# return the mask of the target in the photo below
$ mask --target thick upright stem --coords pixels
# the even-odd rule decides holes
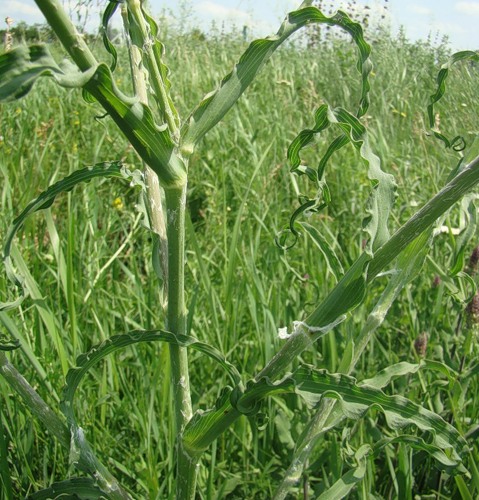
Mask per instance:
[[[184,292],[184,280],[185,252],[184,247],[185,225],[186,191],[186,186],[178,189],[169,189],[165,191],[167,214],[168,262],[168,299],[167,326],[168,330],[174,333],[184,335],[186,334],[186,310]],[[171,345],[170,350],[171,361],[177,430],[181,432],[192,415],[190,396],[187,357],[186,349]]]
[[[182,188],[165,190],[167,214],[168,262],[168,299],[167,328],[173,333],[186,335],[186,310],[184,292],[185,249],[184,248],[186,197],[186,185]],[[192,416],[187,352],[185,348],[170,344],[171,377],[177,441],[176,445],[177,455],[177,499],[194,499],[196,484],[196,471],[199,456],[190,456],[182,445],[182,432]]]

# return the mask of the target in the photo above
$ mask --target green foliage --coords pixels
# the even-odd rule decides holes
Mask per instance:
[[[149,160],[164,155],[156,170],[165,186],[171,185],[164,168],[170,151],[183,163],[180,148],[190,156],[187,238],[185,331],[192,337],[166,332],[149,237],[140,222],[145,220],[144,200],[137,205],[138,189],[101,180],[101,166],[81,170],[115,154],[130,171],[139,161],[109,120],[96,121],[101,109],[78,101],[78,96],[42,82],[15,108],[0,104],[0,167],[5,179],[1,199],[7,215],[0,228],[29,298],[19,305],[19,315],[0,310],[0,324],[22,347],[8,355],[52,407],[57,409],[64,380],[91,373],[76,390],[75,410],[83,417],[81,435],[88,439],[85,449],[99,456],[133,498],[170,497],[175,487],[175,416],[168,393],[173,359],[152,340],[203,347],[212,358],[190,354],[192,403],[196,412],[181,441],[192,452],[204,451],[198,482],[206,498],[271,498],[304,440],[312,445],[302,466],[287,487],[297,492],[296,481],[321,498],[388,496],[439,491],[445,496],[476,494],[479,486],[474,422],[477,388],[477,333],[460,321],[465,307],[475,293],[476,275],[463,267],[474,238],[475,208],[471,199],[442,216],[441,225],[452,229],[410,247],[390,269],[392,251],[383,248],[390,235],[456,171],[457,153],[443,150],[423,133],[429,122],[422,111],[435,91],[432,70],[446,51],[384,36],[377,41],[376,70],[362,68],[358,92],[349,91],[357,77],[352,46],[337,38],[319,45],[320,57],[299,44],[282,47],[262,74],[255,75],[282,38],[261,40],[245,48],[241,40],[164,34],[146,19],[154,38],[160,33],[171,54],[171,75],[167,74],[162,46],[156,41],[142,59],[150,75],[157,69],[167,95],[155,90],[147,106],[130,97],[123,48],[118,47],[118,66],[113,74],[104,63],[94,68],[97,84],[88,88],[138,150],[167,134]],[[67,473],[69,452],[56,447],[17,402],[4,381],[0,379],[2,450],[0,476],[7,499],[53,484],[43,495],[80,483],[89,489],[93,482],[76,478],[55,486]],[[319,175],[290,177],[283,154],[299,130],[306,130],[321,97],[335,105],[318,109],[350,139],[355,149],[339,148]],[[445,129],[463,137],[468,146],[477,132],[476,75],[474,67],[458,66],[442,102],[433,103]],[[290,226],[305,235],[286,253],[274,245],[274,238],[306,199],[316,201],[319,190],[323,205],[308,222]],[[304,2],[306,8],[293,14],[283,27],[283,35],[309,20],[333,23]],[[184,125],[181,145],[173,130],[178,120],[218,81],[221,88],[199,105]],[[462,457],[470,476],[451,476],[431,470],[432,461],[451,474],[465,445],[465,435],[471,450]],[[53,196],[85,178],[88,172],[99,173],[94,182],[53,202]],[[309,425],[328,405],[332,405],[323,429],[304,439]],[[395,173],[399,190],[393,220],[386,223],[395,191],[389,175],[381,171],[375,155],[381,158],[382,170]],[[413,341],[428,330],[427,360],[418,362]],[[292,323],[306,317],[288,341],[278,339],[277,328]],[[316,144],[327,152],[337,138],[324,128]],[[321,164],[315,147],[300,150],[305,165]],[[243,386],[217,368],[217,361],[251,381]],[[364,233],[360,222],[368,215],[370,209],[368,253],[362,254]],[[361,38],[356,25],[339,13],[335,20]],[[6,87],[8,95],[25,94],[32,82]],[[276,361],[294,341],[300,342],[297,361],[290,355]],[[224,119],[221,127],[213,128],[248,85],[250,89]],[[23,50],[27,66],[33,59],[22,49],[1,59],[7,66]],[[7,303],[12,290],[0,279],[0,300]],[[72,408],[73,388],[69,382],[62,406]],[[223,79],[225,63],[240,60],[230,77]],[[63,69],[51,63],[33,69],[57,73]],[[375,162],[367,177],[356,165]],[[73,369],[72,359],[94,347]],[[367,108],[369,85],[377,99]],[[190,74],[176,66],[188,59]],[[433,275],[440,274],[442,281],[431,289]],[[443,104],[462,113],[445,114]],[[264,55],[251,67],[250,55]],[[457,239],[451,230],[457,226],[463,230]],[[118,330],[139,332],[115,337]],[[9,246],[18,229],[18,245]],[[431,252],[420,274],[426,249]],[[26,218],[39,208],[44,215]],[[120,162],[111,171],[120,176]],[[407,424],[399,434],[395,424]],[[28,206],[18,217],[18,206]],[[79,426],[70,427],[78,438]]]

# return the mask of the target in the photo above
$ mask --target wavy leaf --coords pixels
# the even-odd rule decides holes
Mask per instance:
[[[293,141],[288,150],[288,157],[291,163],[291,170],[296,173],[301,173],[304,168],[300,166],[299,151],[312,141],[313,137],[331,125],[338,127],[343,132],[342,136],[334,141],[327,153],[327,159],[339,148],[350,142],[359,153],[361,158],[368,167],[368,173],[372,186],[372,192],[369,198],[366,210],[367,214],[363,222],[364,229],[369,235],[367,250],[371,253],[389,239],[388,220],[395,198],[396,184],[393,176],[384,172],[381,168],[380,160],[378,156],[374,154],[369,144],[366,128],[357,117],[342,108],[331,109],[326,104],[317,109],[315,116],[315,124],[313,129],[302,131]],[[291,232],[297,237],[298,233],[293,229],[294,221],[298,215],[306,210],[311,211],[311,206],[317,207],[316,211],[323,208],[324,204],[320,204],[320,200],[313,200],[307,199],[295,212],[291,218],[290,225]],[[318,168],[318,182],[321,180],[325,166],[324,156]]]
[[[69,371],[66,378],[66,384],[63,390],[63,398],[60,407],[67,419],[72,436],[71,461],[82,470],[92,470],[92,465],[90,461],[90,446],[84,435],[82,428],[78,426],[74,412],[74,399],[76,391],[81,381],[90,368],[108,355],[114,352],[137,343],[158,341],[172,344],[182,347],[188,347],[196,350],[210,357],[224,368],[231,379],[234,385],[240,384],[241,378],[235,367],[229,363],[219,351],[207,344],[199,341],[191,337],[160,330],[152,330],[148,331],[133,331],[127,334],[114,336],[94,347],[88,353],[80,355],[77,359],[77,366]]]
[[[325,16],[318,8],[311,6],[312,0],[303,1],[298,10],[289,13],[276,35],[253,41],[244,53],[231,73],[226,76],[221,83],[219,89],[207,95],[190,116],[182,130],[181,149],[187,154],[191,154],[199,140],[222,119],[252,82],[267,61],[278,47],[296,31],[304,26],[314,23],[321,23],[340,27],[351,35],[357,46],[360,54],[358,68],[362,76],[362,87],[360,100],[358,108],[358,116],[362,116],[368,108],[369,103],[368,99],[369,85],[368,76],[372,67],[369,61],[370,47],[364,40],[361,26],[350,19],[346,13],[338,11],[330,17]]]
[[[460,51],[452,55],[446,63],[442,65],[436,80],[437,86],[436,92],[430,96],[430,104],[428,105],[427,112],[429,121],[429,125],[435,137],[442,141],[445,144],[446,148],[451,148],[457,151],[462,151],[465,147],[465,141],[463,137],[459,136],[449,139],[437,129],[435,121],[434,105],[444,96],[446,89],[446,81],[452,66],[459,61],[469,60],[479,62],[479,52],[471,51]]]
[[[115,71],[117,64],[117,52],[115,46],[111,42],[108,36],[108,30],[109,24],[111,19],[115,13],[119,5],[119,1],[110,1],[106,7],[102,17],[102,24],[101,28],[102,34],[102,39],[106,50],[112,57],[112,64],[110,65],[110,69],[113,73]]]
[[[80,183],[89,182],[94,178],[101,177],[109,178],[113,177],[131,180],[140,172],[131,172],[123,166],[118,160],[117,162],[104,162],[77,171],[50,186],[44,191],[34,200],[29,203],[19,216],[15,218],[7,231],[3,252],[3,259],[7,275],[11,282],[17,287],[23,290],[22,296],[12,302],[0,303],[0,312],[19,306],[28,293],[24,285],[24,278],[14,270],[10,256],[13,241],[16,234],[23,224],[28,216],[37,211],[49,208],[53,203],[56,197],[60,194],[71,190]]]
[[[114,82],[110,69],[104,64],[99,64],[82,73],[68,60],[59,66],[44,45],[35,45],[28,48],[22,46],[0,56],[0,101],[10,101],[22,97],[28,92],[39,77],[46,76],[53,77],[58,84],[65,87],[80,87],[101,104],[133,146],[140,156],[157,174],[164,187],[175,187],[184,185],[186,181],[186,166],[183,160],[175,151],[175,145],[166,124],[156,125],[151,109],[136,98],[128,97],[119,90]]]
[[[83,87],[94,74],[94,68],[90,71],[82,73],[76,67],[67,62],[61,66],[58,65],[45,45],[33,45],[29,47],[20,46],[10,51],[0,55],[0,102],[8,102],[21,98],[29,92],[38,78],[44,76],[52,77],[62,86],[71,88],[76,87]]]
[[[467,443],[453,426],[449,424],[438,415],[401,396],[389,396],[380,390],[372,387],[359,385],[353,377],[340,374],[331,374],[324,370],[317,370],[311,367],[301,366],[290,375],[278,382],[273,382],[267,378],[263,378],[255,382],[249,382],[243,394],[239,394],[238,389],[232,396],[232,405],[239,412],[249,414],[257,409],[260,401],[268,396],[286,393],[299,393],[308,392],[314,394],[319,394],[324,398],[332,398],[337,399],[343,413],[349,418],[356,420],[362,418],[369,408],[377,408],[383,413],[390,428],[399,429],[409,425],[415,425],[419,430],[430,432],[432,439],[432,444],[442,450],[448,450],[452,455],[444,465],[450,466],[452,461],[457,467],[461,461],[461,455],[467,451]]]
[[[50,487],[37,492],[27,497],[27,500],[43,500],[56,499],[60,498],[64,500],[70,499],[89,500],[109,499],[110,497],[99,489],[94,480],[89,478],[72,478],[64,481],[53,483]]]
[[[454,382],[457,378],[458,374],[446,365],[437,361],[423,360],[420,363],[414,364],[406,362],[401,362],[390,366],[380,371],[373,377],[369,379],[365,379],[358,383],[361,386],[369,386],[380,390],[390,384],[393,379],[403,376],[413,374],[421,370],[427,369],[433,371],[437,371],[448,378],[448,382]]]

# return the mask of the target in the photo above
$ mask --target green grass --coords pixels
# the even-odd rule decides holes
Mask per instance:
[[[347,107],[357,101],[357,78],[351,66],[355,54],[349,42],[337,41],[306,51],[297,45],[281,49],[219,127],[210,132],[190,160],[189,207],[191,222],[187,229],[187,304],[192,310],[191,334],[221,350],[242,374],[256,374],[281,346],[276,330],[306,316],[336,282],[314,243],[305,236],[287,253],[275,246],[274,236],[287,224],[299,192],[310,190],[304,180],[291,177],[285,157],[294,132],[311,125],[314,110],[322,100]],[[58,199],[51,209],[29,218],[16,244],[28,268],[32,295],[17,311],[0,314],[1,329],[22,340],[22,348],[10,354],[13,362],[52,407],[57,408],[65,373],[77,355],[112,335],[136,328],[161,328],[165,319],[150,258],[151,237],[142,225],[138,189],[117,181],[96,181]],[[354,376],[362,380],[399,361],[417,362],[413,341],[425,330],[430,335],[426,355],[459,371],[463,359],[463,377],[451,385],[435,372],[427,371],[396,380],[389,388],[437,412],[470,437],[471,453],[466,465],[473,477],[463,479],[473,499],[479,490],[479,452],[474,432],[478,414],[477,339],[456,326],[472,287],[460,275],[450,276],[456,241],[446,233],[440,237],[420,275],[400,296],[357,366]],[[169,358],[164,347],[152,345],[126,349],[93,369],[81,387],[76,412],[95,451],[136,498],[169,498],[173,489],[173,465],[170,444],[174,435],[169,386]],[[78,92],[67,92],[44,80],[26,98],[13,105],[0,105],[1,239],[19,211],[52,182],[81,167],[105,160],[124,158],[132,167],[141,165],[109,119],[100,120],[101,108],[81,102]],[[435,88],[434,78],[447,53],[445,48],[382,35],[373,46],[372,104],[366,117],[374,148],[383,161],[384,170],[395,175],[399,188],[391,229],[398,227],[441,186],[458,160],[427,132],[426,105]],[[303,401],[289,396],[263,404],[261,431],[244,416],[203,457],[198,489],[201,498],[270,498],[291,460],[292,452],[310,412]],[[68,475],[68,454],[40,428],[0,378],[0,483],[5,498],[20,498]],[[334,199],[327,211],[309,219],[335,249],[346,269],[361,252],[363,234],[360,227],[370,183],[356,153],[348,146],[335,155],[326,177]],[[235,36],[204,40],[192,34],[166,39],[173,83],[172,96],[182,116],[207,92],[213,88],[246,48]],[[410,494],[436,495],[440,498],[466,498],[462,482],[438,473],[428,458],[399,444],[387,448],[376,460],[369,459],[365,479],[350,498],[408,498]],[[319,493],[336,481],[354,461],[348,450],[388,434],[382,415],[373,409],[361,422],[343,424],[317,441],[307,473],[309,484]],[[442,128],[471,142],[479,130],[478,68],[464,65],[452,71],[446,98],[437,106]],[[304,361],[336,372],[349,338],[359,330],[385,283],[377,279],[369,299],[346,321],[301,356]],[[211,407],[228,380],[212,361],[192,353],[191,385],[194,409]],[[326,140],[303,154],[314,167]],[[0,275],[0,300],[13,297],[4,275]],[[454,209],[445,221],[455,228],[460,222],[460,210]],[[116,75],[119,86],[128,81],[126,66]],[[431,286],[437,274],[443,275],[438,287]]]

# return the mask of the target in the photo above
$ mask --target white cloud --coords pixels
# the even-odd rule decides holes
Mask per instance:
[[[468,33],[468,31],[463,25],[456,23],[444,22],[440,21],[436,21],[431,24],[431,28],[437,31],[441,34],[454,35],[462,35]]]
[[[432,10],[426,7],[421,6],[417,5],[413,5],[412,7],[411,5],[411,11],[416,14],[423,15],[428,15],[432,14]]]
[[[231,8],[226,7],[217,3],[210,1],[204,1],[199,3],[197,7],[197,11],[201,14],[206,14],[220,21],[227,20],[233,20],[236,22],[244,22],[249,21],[251,16],[246,12],[239,9]]]
[[[468,2],[462,1],[464,2],[457,2],[455,5],[455,10],[461,13],[468,15],[479,15],[479,2]]]
[[[40,17],[40,12],[37,6],[29,5],[28,4],[19,0],[6,0],[2,8],[3,11],[10,13],[9,15],[14,18],[22,15],[36,16]]]

